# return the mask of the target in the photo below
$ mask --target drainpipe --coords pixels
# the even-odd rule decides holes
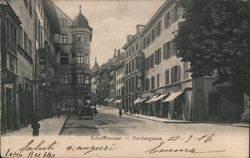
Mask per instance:
[[[190,115],[190,121],[193,121],[193,104],[194,100],[193,102],[194,96],[194,89],[195,91],[194,86],[194,79],[192,79],[192,88],[191,101]]]

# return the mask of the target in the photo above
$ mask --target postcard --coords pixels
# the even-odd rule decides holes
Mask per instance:
[[[214,1],[180,0],[19,0],[0,0],[0,82],[0,153],[1,157],[16,158],[80,158],[85,157],[142,158],[146,157],[161,158],[171,157],[206,158],[210,157],[227,158],[242,158],[249,157],[249,107],[250,75],[249,71],[250,59],[249,23],[250,9],[249,0]]]

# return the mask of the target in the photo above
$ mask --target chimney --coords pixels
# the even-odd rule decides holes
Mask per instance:
[[[133,37],[133,35],[127,35],[127,42],[131,40]]]
[[[145,25],[136,25],[137,35],[139,33],[144,29]]]

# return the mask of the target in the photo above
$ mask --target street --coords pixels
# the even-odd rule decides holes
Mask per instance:
[[[218,136],[232,136],[243,137],[247,138],[249,134],[249,128],[231,126],[233,125],[230,123],[165,123],[148,120],[140,118],[136,118],[136,117],[123,114],[121,118],[119,117],[118,110],[107,107],[104,107],[98,110],[98,114],[91,119],[83,119],[79,120],[78,116],[70,115],[63,128],[60,134],[63,135],[79,135],[83,136],[106,135],[118,135],[122,136],[145,135],[173,135],[182,134],[183,136],[183,131],[185,131],[185,134],[210,134],[214,133]]]

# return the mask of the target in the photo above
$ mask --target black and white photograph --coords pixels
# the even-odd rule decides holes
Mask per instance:
[[[17,158],[52,158],[111,157],[118,158],[125,157],[138,158],[151,157],[160,158],[173,157],[208,158],[212,157],[227,158],[249,158],[250,51],[250,0],[0,0],[0,157]]]

